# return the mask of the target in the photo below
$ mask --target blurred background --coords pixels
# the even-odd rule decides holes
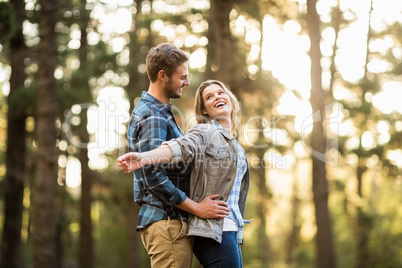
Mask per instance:
[[[148,257],[135,230],[138,208],[133,199],[132,175],[120,172],[115,159],[127,151],[126,133],[131,111],[141,95],[149,87],[144,60],[149,49],[162,42],[173,43],[190,55],[190,86],[184,89],[183,97],[172,101],[177,121],[185,132],[194,124],[193,111],[194,93],[201,81],[212,78],[220,80],[229,85],[241,102],[241,121],[238,138],[246,151],[251,169],[251,182],[245,218],[254,220],[245,227],[243,251],[244,267],[343,267],[402,267],[402,107],[402,1],[386,0],[165,0],[10,0],[0,2],[0,207],[1,253],[0,267],[81,268],[149,267]],[[192,267],[200,267],[195,259]]]

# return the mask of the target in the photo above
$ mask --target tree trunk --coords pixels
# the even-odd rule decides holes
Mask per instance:
[[[338,5],[333,9],[331,22],[332,20],[331,26],[333,27],[335,35],[334,42],[332,47],[333,53],[331,57],[331,61],[330,70],[331,77],[329,86],[328,91],[329,89],[329,95],[332,99],[333,94],[333,90],[335,81],[335,75],[337,71],[337,68],[335,62],[336,52],[338,45],[337,45],[339,34],[340,29],[342,21],[342,11],[341,11],[339,6],[339,2],[338,1]]]
[[[328,184],[326,176],[326,165],[325,160],[316,155],[325,155],[326,145],[326,136],[324,132],[322,119],[325,118],[325,110],[323,106],[325,95],[321,83],[321,67],[320,62],[321,58],[320,47],[320,28],[319,17],[316,8],[316,0],[307,0],[307,21],[311,45],[310,51],[311,65],[311,103],[313,111],[319,112],[320,120],[313,119],[314,122],[311,137],[312,159],[313,195],[315,210],[317,230],[316,238],[317,246],[317,266],[320,268],[330,268],[335,267],[334,252],[332,238],[331,223],[328,206]]]
[[[92,223],[91,212],[92,199],[91,192],[93,180],[93,175],[88,165],[89,160],[88,155],[88,150],[87,146],[89,142],[89,134],[87,130],[87,115],[85,109],[81,114],[81,122],[79,128],[79,134],[81,145],[79,153],[79,158],[81,165],[81,175],[82,179],[81,188],[81,195],[80,210],[81,214],[80,221],[79,252],[79,266],[82,268],[93,268],[93,253]],[[81,21],[81,45],[79,51],[80,68],[87,71],[89,66],[87,58],[88,51],[87,34],[87,28],[89,20],[89,14],[86,8],[86,1],[81,1]],[[77,86],[83,99],[80,101],[88,102],[92,100],[91,91],[88,83],[89,75],[82,75]]]
[[[9,57],[10,64],[12,71],[10,79],[10,92],[8,98],[7,133],[6,169],[5,180],[5,188],[4,192],[5,198],[5,216],[3,230],[1,268],[12,267],[18,268],[22,266],[22,259],[21,250],[22,250],[21,239],[24,185],[26,178],[26,145],[25,118],[26,120],[25,106],[17,94],[24,89],[25,73],[25,66],[23,61],[27,50],[22,32],[22,23],[25,19],[24,2],[23,0],[10,1],[14,14],[14,23],[16,26],[16,31],[10,40]]]
[[[368,267],[370,260],[370,254],[368,246],[369,238],[370,233],[372,228],[372,220],[370,216],[365,212],[365,208],[360,205],[357,209],[357,229],[356,227],[357,253],[356,268],[361,268]],[[367,38],[366,47],[366,54],[364,74],[363,80],[370,81],[367,77],[367,67],[369,62],[370,52],[369,48],[369,44],[372,38],[371,22],[371,18],[373,9],[373,0],[371,0],[371,5],[369,15]],[[362,190],[363,184],[363,175],[367,169],[367,167],[363,158],[360,158],[358,164],[356,171],[357,183],[357,193],[359,197],[363,199],[363,194]],[[366,87],[362,87],[362,96],[364,96],[367,91]],[[368,122],[370,121],[367,115],[365,115],[364,122]],[[365,131],[363,129],[362,133]],[[362,140],[362,137],[359,138]]]
[[[267,236],[267,221],[269,206],[272,196],[267,186],[266,171],[264,167],[264,155],[267,149],[266,147],[262,146],[254,146],[254,148],[250,149],[256,156],[259,160],[261,164],[256,168],[252,168],[253,177],[256,181],[258,192],[258,204],[257,213],[260,220],[260,225],[258,229],[259,246],[258,247],[259,251],[258,258],[261,263],[262,267],[268,267],[270,262],[272,262],[270,245],[269,240]],[[256,145],[264,144],[266,140],[263,133],[260,130],[258,133],[258,138],[256,142]],[[262,122],[258,122],[260,123],[255,127],[258,129],[264,129]],[[257,114],[263,114],[263,107],[261,107],[257,110]]]
[[[296,158],[295,168],[293,170],[293,175],[292,196],[290,201],[291,203],[291,226],[292,226],[287,239],[287,245],[286,252],[287,254],[286,261],[289,266],[292,266],[293,262],[293,251],[297,246],[299,239],[298,239],[301,228],[299,218],[301,201],[299,197],[298,184],[298,172],[297,168],[298,166],[298,162]]]
[[[229,1],[211,0],[210,3],[209,17],[208,40],[207,51],[208,49],[207,60],[207,69],[205,73],[205,79],[217,79],[230,85],[231,84],[232,68],[236,67],[231,60],[233,56],[233,47],[229,24],[230,24],[229,14],[232,9],[233,1]]]
[[[137,13],[132,15],[133,25],[133,30],[129,32],[130,40],[130,47],[129,45],[130,53],[130,60],[128,65],[129,81],[126,91],[130,102],[130,113],[134,107],[134,99],[141,96],[141,92],[147,90],[149,82],[146,75],[139,73],[138,67],[141,63],[145,63],[146,55],[145,53],[141,53],[141,47],[146,46],[152,43],[151,28],[150,24],[153,20],[147,20],[141,12],[141,5],[144,0],[134,0],[137,7],[136,11]],[[147,40],[141,42],[138,37],[140,34],[140,30],[144,28],[148,29],[150,34],[148,35]]]
[[[56,20],[57,4],[57,0],[40,0],[39,3],[41,7],[39,18],[39,32],[40,36],[38,66],[38,85],[37,100],[36,123],[36,136],[37,152],[35,180],[33,191],[33,234],[34,268],[54,268],[56,264],[55,260],[56,256],[54,215],[54,201],[57,176],[57,158],[56,141],[57,137],[56,120],[58,109],[58,105],[56,96],[57,84],[54,75],[57,59],[56,34],[54,30]]]
[[[270,260],[272,263],[271,255],[271,251],[268,237],[267,236],[267,225],[268,207],[268,203],[271,199],[271,197],[268,193],[266,183],[266,178],[265,169],[262,167],[258,167],[253,170],[253,178],[257,180],[258,196],[259,196],[258,200],[257,217],[260,221],[257,231],[258,235],[258,259],[261,263],[262,267],[269,267]],[[265,150],[261,149],[255,149],[254,151],[259,156],[257,156],[260,161],[264,161],[263,156]],[[246,256],[243,257],[246,258]]]
[[[82,175],[81,194],[80,212],[81,211],[80,223],[79,262],[79,266],[82,268],[93,268],[93,249],[92,226],[91,210],[92,198],[91,194],[92,182],[92,173],[88,165],[88,152],[87,148],[81,148],[80,150],[79,157],[81,164]],[[87,120],[82,120],[81,122],[86,124]]]

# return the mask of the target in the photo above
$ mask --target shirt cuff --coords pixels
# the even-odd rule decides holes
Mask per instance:
[[[166,141],[161,144],[163,145],[168,145],[172,153],[172,159],[168,162],[171,163],[176,163],[181,161],[182,159],[182,153],[180,145],[175,141]]]
[[[169,201],[170,201],[170,206],[171,204],[172,209],[177,205],[182,203],[183,202],[187,199],[187,197],[185,193],[179,189],[178,190],[172,197],[171,197]]]

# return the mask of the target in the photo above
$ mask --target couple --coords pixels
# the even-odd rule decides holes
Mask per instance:
[[[246,199],[249,185],[249,169],[244,150],[234,137],[236,137],[239,105],[235,95],[222,83],[213,79],[203,82],[198,89],[195,98],[195,113],[198,124],[184,136],[175,120],[171,110],[170,98],[181,98],[184,85],[189,86],[188,69],[188,55],[171,44],[164,43],[152,48],[147,55],[146,65],[150,85],[147,92],[143,92],[142,97],[132,113],[128,133],[130,153],[126,153],[117,159],[120,168],[127,173],[134,170],[134,198],[140,209],[137,229],[150,258],[152,267],[191,267],[193,252],[204,267],[242,267],[242,258],[239,244],[243,243],[243,226],[250,221],[243,219]]]

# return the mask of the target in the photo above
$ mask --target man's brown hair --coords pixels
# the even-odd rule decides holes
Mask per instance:
[[[151,48],[148,54],[146,59],[147,73],[150,81],[155,82],[157,78],[158,74],[160,70],[164,70],[167,76],[169,77],[173,74],[177,67],[178,67],[183,63],[189,61],[189,56],[184,52],[175,46],[171,44],[167,43],[162,43],[155,47]]]

